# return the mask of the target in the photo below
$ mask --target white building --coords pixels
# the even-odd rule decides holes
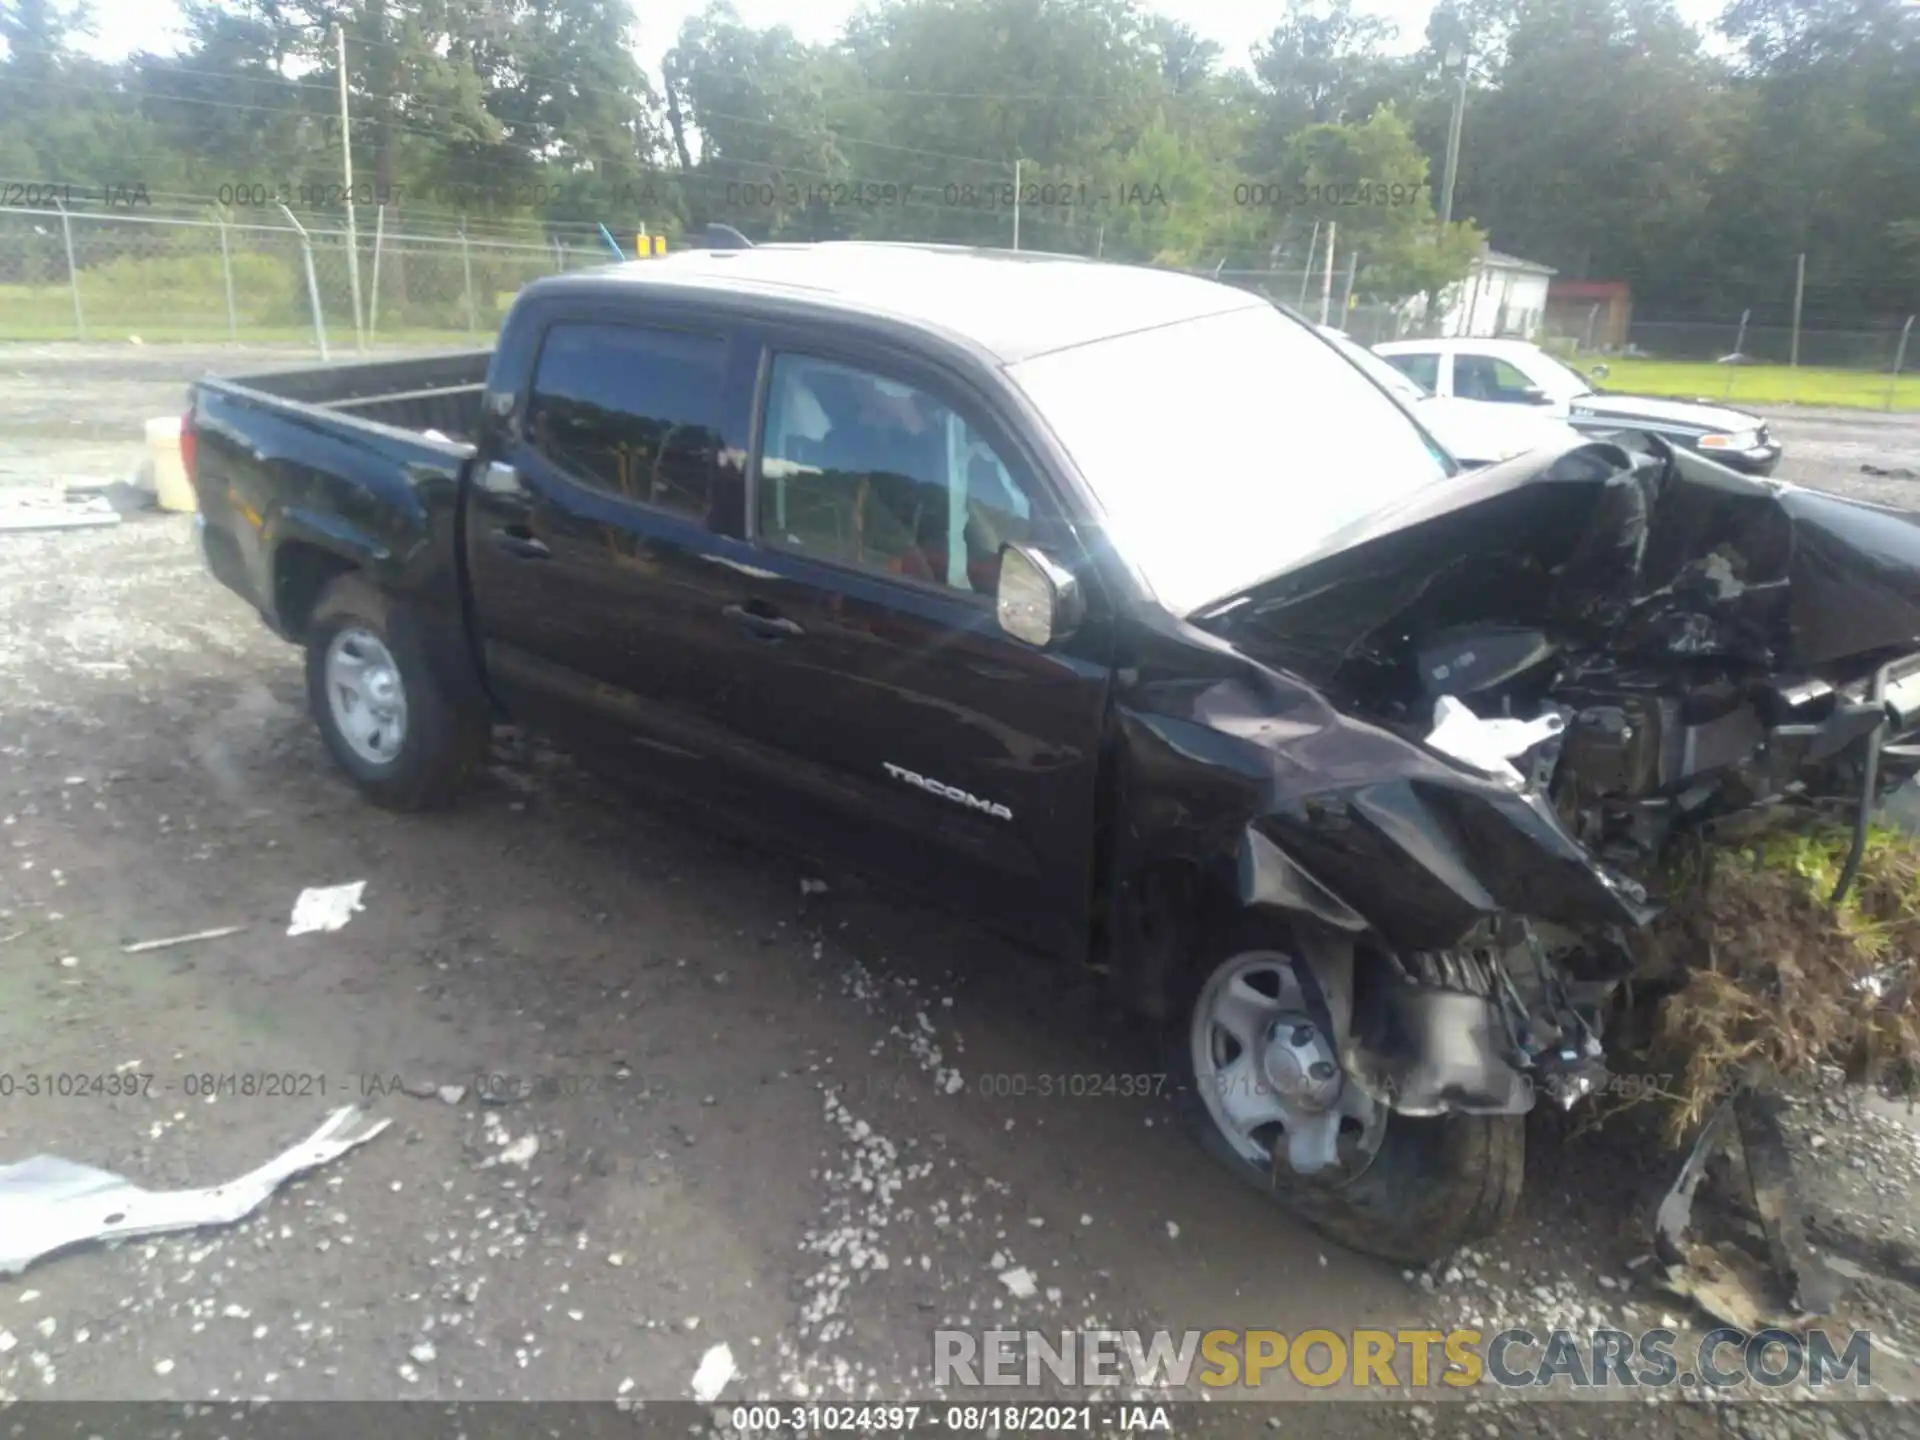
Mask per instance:
[[[1437,333],[1442,338],[1509,337],[1533,340],[1540,332],[1546,308],[1549,281],[1555,269],[1488,248],[1475,258],[1465,280],[1443,292],[1438,299],[1440,322]],[[1423,303],[1417,296],[1409,308],[1409,318],[1418,322]]]

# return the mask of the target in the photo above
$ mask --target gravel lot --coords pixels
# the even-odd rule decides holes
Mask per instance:
[[[305,715],[297,657],[202,571],[183,516],[90,531],[0,538],[0,1073],[154,1075],[147,1096],[0,1097],[0,1162],[45,1151],[115,1170],[153,1188],[216,1183],[261,1164],[349,1099],[393,1120],[388,1131],[225,1231],[74,1251],[0,1284],[0,1396],[27,1399],[686,1399],[702,1358],[724,1343],[738,1373],[723,1396],[930,1398],[934,1327],[1429,1328],[1710,1322],[1647,1283],[1645,1221],[1673,1166],[1624,1126],[1594,1136],[1539,1116],[1526,1211],[1508,1238],[1434,1277],[1409,1276],[1325,1245],[1219,1174],[1171,1127],[1164,1099],[1037,1097],[1044,1078],[1155,1072],[1152,1049],[1084,984],[963,925],[704,827],[700,816],[614,794],[539,745],[503,745],[485,785],[455,814],[397,818],[364,805],[330,766]],[[1856,1436],[1919,1433],[1904,1405],[1556,1405],[1450,1391],[1312,1391],[1286,1378],[1257,1393],[1259,1410],[1197,1405],[1178,1413],[1178,1434],[1529,1436]],[[300,361],[299,351],[0,346],[0,485],[131,472],[143,418],[176,412],[192,374]],[[1917,1246],[1912,1199],[1920,1148],[1905,1116],[1875,1106],[1806,1106],[1796,1127],[1824,1218],[1860,1240],[1845,1323],[1874,1328],[1876,1391],[1914,1394],[1920,1301],[1885,1257]],[[1782,476],[1903,504],[1917,482],[1863,475],[1860,464],[1920,472],[1920,418],[1798,412],[1770,417],[1789,451]],[[366,907],[340,932],[288,937],[287,917],[301,888],[361,880]],[[297,1094],[190,1096],[199,1075],[293,1076]],[[123,944],[231,925],[236,936],[129,956]],[[486,1074],[546,1083],[531,1097],[483,1104]]]

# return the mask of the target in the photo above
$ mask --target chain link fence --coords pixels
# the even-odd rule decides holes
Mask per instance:
[[[359,210],[351,238],[344,213],[301,218],[282,208],[235,213],[205,206],[172,214],[140,210],[80,211],[44,202],[0,208],[0,341],[94,340],[291,342],[312,344],[324,355],[381,342],[433,345],[479,345],[495,334],[516,292],[535,277],[607,263],[612,256],[599,226],[548,227],[536,222],[476,222],[375,208]],[[1799,327],[1726,321],[1633,321],[1616,366],[1634,369],[1636,381],[1730,398],[1865,402],[1890,409],[1920,401],[1920,353],[1909,352],[1912,319],[1870,330]],[[1229,259],[1198,272],[1320,316],[1368,346],[1418,332],[1410,307],[1357,292],[1354,258],[1337,259],[1330,275],[1323,258],[1276,250],[1239,269]],[[1567,355],[1590,353],[1581,336],[1549,330],[1542,342]]]
[[[88,339],[310,341],[324,353],[380,340],[430,344],[475,342],[494,334],[516,291],[536,277],[606,263],[613,257],[598,235],[553,235],[531,224],[514,232],[471,233],[462,226],[389,215],[383,207],[358,217],[352,241],[343,215],[313,222],[139,213],[84,213],[61,208],[0,207],[0,340]]]

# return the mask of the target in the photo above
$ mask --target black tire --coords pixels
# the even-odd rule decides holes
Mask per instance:
[[[1514,1215],[1523,1185],[1525,1165],[1524,1116],[1452,1115],[1432,1118],[1389,1114],[1373,1160],[1357,1177],[1337,1185],[1298,1180],[1276,1185],[1272,1170],[1243,1156],[1216,1125],[1201,1095],[1190,1043],[1193,1009],[1214,969],[1236,955],[1259,949],[1294,953],[1288,941],[1270,936],[1261,944],[1239,937],[1187,971],[1165,1035],[1166,1063],[1178,1080],[1178,1106],[1187,1129],[1214,1160],[1317,1232],[1350,1249],[1402,1265],[1425,1266],[1440,1261],[1462,1246],[1492,1236]]]
[[[311,710],[332,758],[370,800],[385,808],[406,812],[440,808],[454,802],[484,761],[491,729],[488,718],[482,711],[453,702],[429,665],[421,629],[405,603],[388,596],[360,574],[348,574],[331,581],[319,597],[305,631],[307,688]],[[352,627],[368,631],[385,645],[395,662],[406,701],[406,726],[398,752],[388,762],[376,763],[356,752],[338,728],[327,692],[326,657],[334,636]]]

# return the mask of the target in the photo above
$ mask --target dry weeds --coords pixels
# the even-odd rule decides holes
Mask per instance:
[[[1740,849],[1705,850],[1688,859],[1673,878],[1672,907],[1646,934],[1642,973],[1666,974],[1681,982],[1659,1005],[1650,1046],[1649,1062],[1678,1078],[1655,1097],[1667,1103],[1667,1131],[1676,1144],[1696,1126],[1715,1102],[1743,1081],[1814,1081],[1823,1066],[1839,1066],[1849,1080],[1908,1097],[1920,1088],[1920,1014],[1915,994],[1920,968],[1920,839],[1893,829],[1871,830],[1857,880],[1837,910],[1828,904],[1850,848],[1851,833],[1833,826],[1777,835]]]

